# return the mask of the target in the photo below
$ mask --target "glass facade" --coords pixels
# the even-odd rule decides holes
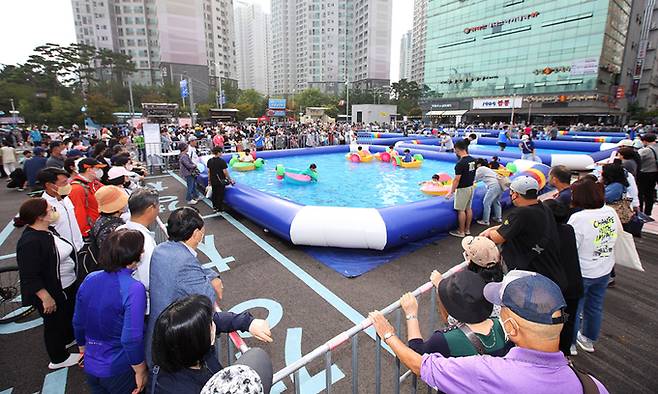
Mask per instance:
[[[434,98],[457,98],[547,94],[597,92],[609,94],[621,70],[631,5],[630,1],[614,0],[428,0],[424,80],[431,90]]]

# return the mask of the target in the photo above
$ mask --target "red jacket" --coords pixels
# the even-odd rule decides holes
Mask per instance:
[[[90,230],[99,216],[98,204],[95,198],[94,194],[103,184],[96,180],[90,182],[79,175],[76,175],[71,182],[72,188],[69,197],[74,207],[75,217],[83,237],[88,236]]]

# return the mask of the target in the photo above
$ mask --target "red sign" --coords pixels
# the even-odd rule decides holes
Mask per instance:
[[[618,86],[616,93],[616,97],[617,99],[621,99],[625,97],[625,92],[623,87],[621,85],[619,88]]]
[[[468,34],[473,32],[485,30],[489,28],[492,28],[518,22],[538,17],[541,14],[537,11],[532,12],[532,13],[524,15],[498,21],[487,24],[465,28],[463,33]]]

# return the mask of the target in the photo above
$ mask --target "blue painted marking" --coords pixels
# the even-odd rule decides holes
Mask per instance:
[[[40,317],[26,322],[21,323],[17,323],[13,322],[6,324],[0,325],[0,335],[13,334],[19,332],[28,330],[39,326],[43,324],[43,319]],[[10,313],[3,317],[10,317],[14,315],[18,315],[28,307],[22,307]],[[13,302],[21,302],[19,297]]]
[[[162,181],[159,181],[155,182],[149,182],[148,185],[154,189],[159,192],[161,192],[168,188],[167,186],[163,186]]]
[[[5,256],[0,256],[0,260],[4,260],[9,259],[16,257],[16,253],[11,253],[13,254],[3,255]]]
[[[177,209],[178,197],[176,196],[160,196],[159,199],[160,204],[170,203],[167,207],[168,211],[173,211]],[[160,205],[160,213],[164,212],[165,210],[164,205]]]
[[[66,390],[66,384],[67,378],[68,368],[64,368],[48,374],[45,376],[41,394],[64,394]]]
[[[315,292],[347,318],[356,325],[361,323],[366,318],[362,315],[334,293],[269,244],[227,213],[222,213],[222,216],[237,229],[256,244]],[[375,331],[372,327],[363,331],[375,341],[376,335]],[[172,171],[168,173],[181,184],[186,185],[185,181]],[[387,350],[390,354],[394,355],[393,351],[386,345],[382,343],[382,347]],[[205,197],[203,200],[209,207],[211,204]]]
[[[264,308],[268,310],[268,315],[266,319],[271,329],[273,329],[281,320],[283,316],[283,309],[280,303],[270,299],[260,298],[246,301],[232,307],[229,311],[238,314],[250,309],[259,308]],[[240,335],[244,338],[249,338],[253,336],[247,332],[240,332]]]
[[[316,394],[326,389],[326,371],[323,370],[313,376],[309,374],[305,367],[299,370],[300,388],[302,393],[307,393]],[[302,357],[302,351],[301,347],[302,339],[302,328],[289,328],[286,336],[285,359],[286,365],[290,365]],[[345,377],[344,373],[334,364],[331,365],[332,377],[332,385]]]
[[[12,387],[10,388],[9,388],[0,392],[0,394],[10,394],[12,393],[14,388]]]
[[[211,261],[203,265],[203,268],[207,269],[216,268],[221,273],[230,270],[228,263],[235,261],[234,257],[231,256],[224,258],[220,255],[215,245],[214,239],[214,235],[210,234],[205,236],[204,242],[198,245],[198,249],[208,257]]]
[[[13,220],[10,220],[8,224],[5,227],[0,234],[0,246],[2,246],[6,240],[10,235],[14,229]]]
[[[202,216],[203,219],[207,219],[221,216],[221,214],[219,213],[215,213],[211,214]]]

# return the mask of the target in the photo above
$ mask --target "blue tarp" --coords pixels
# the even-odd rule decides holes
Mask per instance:
[[[405,244],[401,246],[381,251],[377,250],[363,249],[353,249],[322,247],[303,247],[304,251],[329,268],[348,278],[352,278],[357,277],[382,265],[414,252],[419,249],[439,240],[444,238],[447,234],[440,234],[436,236]]]

